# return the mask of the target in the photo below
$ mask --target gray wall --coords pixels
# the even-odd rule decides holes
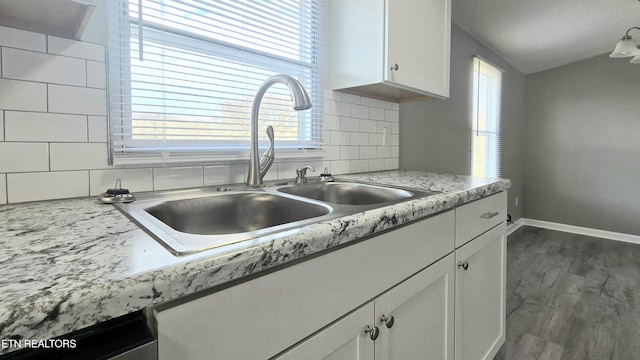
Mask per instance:
[[[640,236],[640,65],[629,64],[627,59],[611,59],[604,55],[591,59],[526,76],[526,110],[527,114],[525,155],[524,159],[526,182],[524,193],[524,216],[528,218],[631,234]]]
[[[521,205],[515,206],[515,198],[522,199],[523,185],[523,164],[524,94],[524,76],[456,25],[452,23],[450,98],[446,100],[430,100],[400,104],[400,169],[423,170],[459,174],[470,174],[470,106],[472,67],[472,56],[477,54],[505,70],[503,81],[503,119],[502,177],[512,179],[512,187],[509,192],[508,210],[515,220],[522,216]]]

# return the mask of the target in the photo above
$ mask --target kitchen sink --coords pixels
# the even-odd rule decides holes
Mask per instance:
[[[236,243],[289,230],[295,230],[304,226],[414,199],[435,195],[435,192],[420,191],[352,182],[337,182],[333,183],[313,183],[298,185],[277,185],[261,187],[209,188],[182,190],[143,194],[137,194],[137,201],[130,203],[114,204],[119,210],[175,255],[185,255]]]
[[[327,206],[306,202],[262,192],[239,192],[212,196],[166,201],[146,209],[147,212],[175,230],[190,234],[211,235],[231,234],[254,231],[270,227],[316,217],[330,213],[331,209]]]
[[[415,194],[407,190],[364,184],[346,182],[323,182],[319,183],[309,184],[279,188],[278,191],[334,204],[353,205],[369,205],[411,198]]]

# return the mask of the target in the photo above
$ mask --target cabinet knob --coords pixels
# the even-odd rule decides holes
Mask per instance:
[[[457,267],[461,267],[465,270],[467,270],[469,267],[469,265],[467,261],[461,262],[463,261],[459,261],[457,265],[459,266]]]
[[[393,72],[395,70],[396,72],[399,68],[399,67],[397,63],[396,63],[390,68]]]
[[[367,325],[364,330],[364,332],[369,334],[370,339],[374,341],[378,338],[380,330],[379,329],[377,326],[369,327],[371,326]]]
[[[383,314],[383,315],[380,316],[380,322],[385,324],[388,329],[389,327],[389,329],[393,327],[395,319],[394,318],[392,315],[387,316]]]

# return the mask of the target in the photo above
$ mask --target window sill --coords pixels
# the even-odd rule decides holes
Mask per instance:
[[[242,155],[235,154],[223,155],[208,154],[196,155],[168,156],[166,157],[154,156],[142,156],[144,155],[115,158],[111,164],[115,167],[130,168],[168,165],[175,166],[189,166],[230,164],[245,163],[249,162],[249,153],[247,152]],[[282,152],[278,153],[276,149],[275,163],[291,160],[302,160],[323,159],[326,154],[324,150],[310,150],[291,152]]]

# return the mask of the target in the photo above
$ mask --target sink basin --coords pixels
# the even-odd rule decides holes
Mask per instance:
[[[277,191],[335,204],[352,205],[366,205],[377,204],[411,198],[415,194],[407,190],[355,183],[339,182],[322,182],[324,183],[307,184],[281,188]]]
[[[177,191],[159,194],[140,195],[134,203],[114,205],[122,212],[171,252],[177,255],[185,255],[231,244],[309,224],[332,215],[332,207],[326,204],[276,193],[272,193],[258,189],[250,191],[221,192],[214,190]]]
[[[277,185],[261,188],[243,187],[220,189],[208,188],[172,191],[137,195],[137,201],[126,204],[114,204],[119,210],[172,253],[176,255],[184,255],[229,245],[288,230],[295,230],[304,226],[414,199],[430,196],[436,193],[349,182],[333,182],[296,185]]]
[[[175,230],[189,234],[210,235],[232,234],[255,231],[265,228],[320,216],[330,213],[330,208],[313,203],[304,202],[268,193],[258,192],[244,192],[240,193],[229,193],[217,196],[213,196],[167,201],[145,209],[150,214]]]

